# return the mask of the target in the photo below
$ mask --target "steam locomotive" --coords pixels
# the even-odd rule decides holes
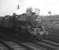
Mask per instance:
[[[19,20],[16,20],[20,18],[16,18],[16,14],[15,16],[9,16],[9,18],[6,19],[6,17],[2,17],[2,20],[0,22],[0,39],[9,40],[18,40],[24,42],[33,40],[33,36],[30,32],[29,30],[31,30],[32,25],[31,24],[31,23],[26,21],[25,19],[25,21],[21,20],[17,21]],[[20,15],[19,17],[21,18]],[[28,27],[29,25],[29,28]],[[7,17],[8,17],[8,16],[7,16]]]
[[[34,22],[30,20],[29,19],[25,13],[20,15],[13,14],[12,16],[8,16],[2,17],[2,20],[0,20],[0,37],[1,39],[10,40],[18,40],[26,42],[27,41],[33,41],[37,36],[36,35],[38,34],[36,34],[38,31],[37,32],[35,31],[34,32],[36,33],[34,33],[33,34],[33,29],[31,28],[34,28],[34,31],[35,29],[36,31],[35,25],[37,25],[35,22],[34,20]],[[32,13],[32,16],[35,16],[35,13]],[[42,29],[40,30],[43,30],[41,26],[42,25],[38,26]],[[1,18],[0,17],[0,19],[1,19]],[[31,19],[31,18],[30,17],[30,19]],[[34,23],[34,24],[33,25],[33,23]],[[42,33],[42,32],[41,31],[41,33]]]

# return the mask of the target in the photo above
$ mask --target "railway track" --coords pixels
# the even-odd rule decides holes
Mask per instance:
[[[50,50],[52,49],[53,50],[59,50],[59,43],[58,43],[51,41],[47,40],[43,40],[39,41],[41,40],[35,40],[37,41],[32,43],[37,43],[35,44],[40,45],[46,48],[50,48]]]
[[[5,46],[8,50],[21,50],[19,49],[24,50],[41,50],[39,49],[44,50],[59,50],[59,43],[56,43],[51,41],[45,40],[41,40],[43,41],[38,40],[31,42],[24,43],[20,41],[16,40],[9,41],[1,40],[0,39],[0,43]],[[1,47],[0,46],[0,48],[1,48]]]
[[[3,41],[5,40],[1,41],[4,43],[1,44],[9,50],[33,50],[33,49],[25,45],[24,45],[19,41],[20,42],[16,41]]]
[[[57,42],[49,41],[49,40],[41,40],[41,41],[39,39],[31,42],[27,42],[25,43],[17,40],[10,40],[10,41],[5,41],[5,40],[0,39],[0,43],[3,44],[8,50],[17,50],[16,48],[18,48],[18,50],[19,50],[20,48],[22,48],[23,50],[40,50],[41,48],[42,50],[46,49],[45,50],[59,50],[59,43],[56,43]],[[43,47],[44,49],[42,49]],[[21,46],[21,47],[20,47]],[[15,49],[14,49],[15,48]]]
[[[9,50],[12,50],[13,49],[13,50],[48,50],[47,47],[43,47],[43,45],[32,42],[27,42],[27,43],[24,43],[20,41],[14,40],[13,41],[5,41],[5,40],[3,40],[4,44],[3,44],[5,47],[7,47]],[[9,46],[9,48],[7,46]],[[6,45],[8,45],[6,46]],[[10,49],[11,48],[11,49]]]
[[[7,49],[12,50],[14,49],[12,48],[3,41],[1,39],[0,42],[3,46],[7,47]],[[0,46],[0,48],[1,48],[1,47]]]

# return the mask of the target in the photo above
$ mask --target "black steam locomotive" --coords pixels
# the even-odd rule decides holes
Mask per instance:
[[[32,41],[33,40],[33,36],[30,32],[29,30],[31,30],[32,25],[31,24],[31,23],[25,20],[26,21],[21,20],[17,20],[20,18],[17,17],[16,19],[16,15],[12,16],[7,17],[9,16],[6,17],[2,17],[2,20],[0,22],[0,39],[9,40],[18,40],[23,42]],[[19,17],[21,18],[20,15]],[[7,18],[7,19],[6,20],[6,18]],[[28,27],[29,25],[29,28]]]

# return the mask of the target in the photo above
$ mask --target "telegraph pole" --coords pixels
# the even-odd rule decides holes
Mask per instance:
[[[21,9],[20,8],[20,3],[19,5],[20,1],[18,0],[17,10]]]
[[[20,8],[18,3],[17,9],[21,9]]]

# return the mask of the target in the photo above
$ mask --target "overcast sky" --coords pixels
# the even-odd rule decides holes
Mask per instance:
[[[0,17],[1,15],[12,14],[14,12],[19,13],[17,14],[24,12],[25,12],[25,11],[28,7],[39,8],[41,10],[40,13],[42,15],[47,15],[49,10],[53,13],[51,14],[59,14],[59,0],[0,0]],[[17,8],[18,2],[20,6],[20,9],[18,11]]]

